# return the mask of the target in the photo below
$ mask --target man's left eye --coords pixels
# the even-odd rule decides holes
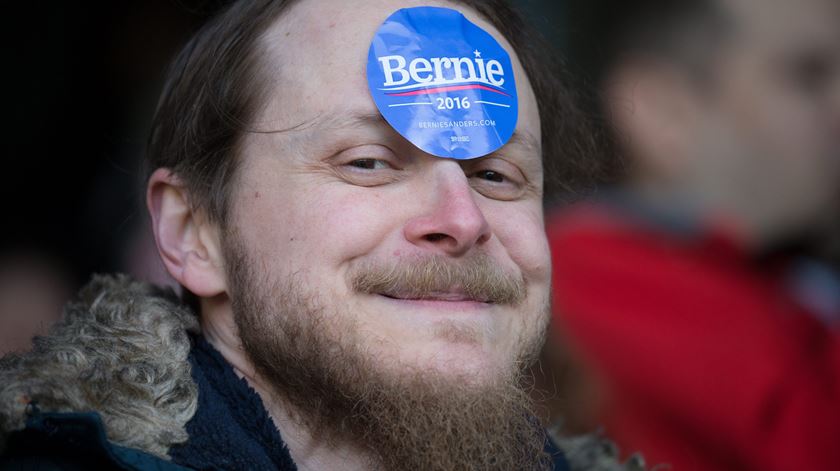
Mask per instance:
[[[520,179],[512,178],[505,173],[494,170],[485,169],[469,173],[471,185],[476,191],[488,198],[500,200],[513,200],[521,197],[524,190],[524,186]]]
[[[508,179],[504,175],[498,172],[491,170],[484,170],[476,172],[476,173],[473,175],[484,180],[490,181],[498,183],[503,183]]]

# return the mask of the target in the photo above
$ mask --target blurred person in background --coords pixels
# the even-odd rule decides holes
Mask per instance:
[[[628,164],[628,175],[618,188],[602,192],[599,197],[555,215],[548,225],[554,268],[553,292],[558,330],[573,345],[599,394],[598,419],[624,450],[641,450],[650,463],[670,464],[675,471],[716,470],[840,470],[840,283],[827,255],[838,238],[837,222],[840,211],[840,4],[835,0],[727,0],[687,2],[652,0],[613,5],[599,81],[615,143]]]

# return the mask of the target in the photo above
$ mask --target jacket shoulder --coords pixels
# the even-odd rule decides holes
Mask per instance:
[[[153,471],[184,471],[188,469],[169,462],[151,454],[113,444],[107,440],[104,427],[98,413],[44,413],[30,413],[25,429],[11,433],[7,441],[7,450],[0,458],[0,471],[11,470],[39,470],[44,471],[57,470],[68,471],[77,470],[100,469]]]

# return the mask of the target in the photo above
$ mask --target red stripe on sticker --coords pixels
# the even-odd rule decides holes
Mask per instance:
[[[475,84],[470,85],[457,85],[453,86],[432,88],[407,92],[397,93],[388,93],[389,96],[412,96],[430,94],[438,93],[471,89],[480,89],[500,94],[509,97],[510,95],[504,92],[483,85]]]

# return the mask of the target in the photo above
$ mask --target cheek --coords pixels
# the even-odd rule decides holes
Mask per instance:
[[[737,148],[742,155],[735,155],[731,162],[739,160],[745,165],[739,170],[741,189],[748,190],[762,204],[771,206],[775,215],[797,219],[804,215],[809,215],[837,197],[834,189],[840,174],[840,159],[836,158],[833,142],[836,138],[827,125],[826,106],[774,82],[756,80],[754,89],[730,100],[734,107],[726,110],[732,116],[731,127],[740,144]]]
[[[830,127],[830,113],[825,101],[815,96],[810,96],[789,83],[781,80],[763,77],[752,81],[744,93],[739,97],[734,97],[733,102],[740,103],[736,111],[736,116],[740,116],[740,125],[750,137],[764,152],[797,160],[821,158],[826,152],[831,140],[836,138]]]
[[[485,214],[490,214],[493,218],[491,224],[496,235],[510,258],[521,271],[530,285],[539,284],[547,284],[550,277],[550,256],[548,242],[545,234],[543,214],[541,204],[528,202],[504,209],[494,208],[489,208]],[[511,203],[498,203],[502,205]]]
[[[345,262],[372,250],[379,244],[390,229],[387,205],[377,190],[353,191],[344,186],[327,184],[321,185],[301,185],[289,184],[280,189],[263,186],[261,190],[251,189],[240,202],[241,221],[258,221],[240,225],[239,229],[245,239],[253,244],[255,251],[289,271],[334,270]]]
[[[826,124],[826,116],[818,106],[794,97],[778,97],[774,100],[769,100],[763,113],[757,116],[751,124],[754,130],[753,141],[761,158],[761,166],[755,173],[770,174],[764,176],[783,188],[792,187],[791,191],[808,191],[808,187],[812,185],[820,186],[827,178],[829,184],[838,177],[838,160],[834,154],[837,150],[836,146],[832,143],[836,138]]]
[[[799,158],[814,154],[825,140],[821,130],[825,128],[825,117],[820,112],[819,107],[795,97],[780,97],[776,100],[767,100],[772,102],[763,115],[758,117],[756,121],[763,129],[762,137],[784,149],[792,154],[805,154]]]

